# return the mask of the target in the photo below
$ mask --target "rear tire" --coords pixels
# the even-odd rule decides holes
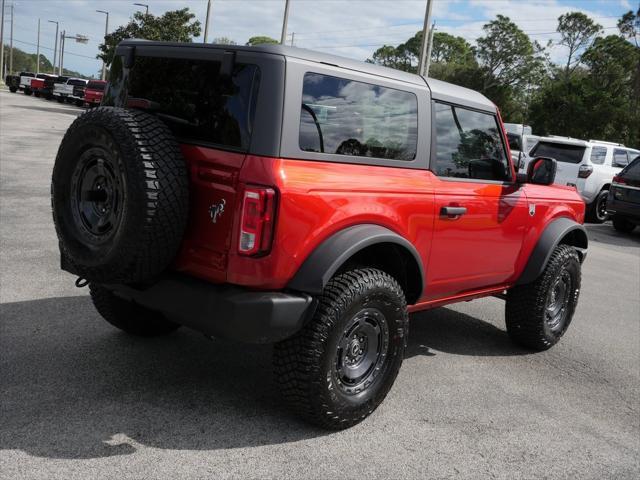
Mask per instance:
[[[587,213],[587,220],[592,223],[600,224],[605,222],[609,217],[606,210],[607,204],[607,200],[609,192],[608,190],[602,190],[596,197],[592,203],[588,206]]]
[[[24,92],[25,95],[30,96],[31,96],[33,92],[31,90],[25,89]]]
[[[34,92],[34,96],[37,98],[40,98],[41,95],[40,92],[36,92],[38,91]]]
[[[121,298],[117,296],[112,292],[98,285],[89,284],[91,298],[95,307],[102,317],[109,323],[117,328],[135,336],[150,337],[166,335],[178,329],[180,325],[168,320],[160,313],[148,309],[133,302]]]
[[[394,383],[403,360],[408,330],[408,314],[404,294],[397,281],[384,272],[374,269],[356,269],[337,275],[329,281],[320,298],[314,317],[293,337],[276,344],[274,351],[274,371],[283,396],[292,409],[305,420],[325,428],[337,430],[350,427],[360,422],[374,411],[384,399]]]
[[[9,87],[9,89],[11,93],[15,93],[17,92],[17,88],[15,87]]]
[[[617,215],[613,215],[612,221],[614,229],[620,232],[625,233],[631,233],[635,229],[636,225],[628,220],[627,218]]]
[[[565,333],[572,319],[578,300],[581,278],[581,265],[576,250],[568,245],[558,245],[553,253],[543,273],[532,283],[511,288],[507,293],[506,308],[506,326],[508,334],[515,343],[536,351],[546,350],[556,344]]]

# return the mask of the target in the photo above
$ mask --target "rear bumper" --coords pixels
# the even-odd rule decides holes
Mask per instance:
[[[213,284],[178,274],[168,274],[152,286],[140,288],[122,285],[108,285],[119,297],[132,300],[148,308],[161,312],[172,321],[190,327],[207,335],[231,339],[249,343],[273,343],[289,337],[301,329],[307,318],[315,311],[315,302],[312,297],[299,293],[251,291],[239,287]]]

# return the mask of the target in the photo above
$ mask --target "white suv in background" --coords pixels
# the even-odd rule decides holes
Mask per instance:
[[[608,193],[613,177],[623,169],[640,151],[626,147],[620,144],[596,140],[585,141],[568,137],[550,136],[540,137],[536,146],[531,149],[530,156],[535,158],[541,156],[554,158],[557,162],[557,171],[555,183],[564,185],[575,186],[587,205],[587,220],[597,223],[602,223],[608,218],[606,206]]]

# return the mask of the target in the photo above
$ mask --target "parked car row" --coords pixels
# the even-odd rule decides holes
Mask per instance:
[[[107,82],[100,80],[88,80],[80,78],[55,75],[53,74],[35,74],[31,72],[20,72],[20,75],[11,75],[7,76],[5,82],[11,92],[15,93],[19,91],[23,91],[25,95],[32,95],[45,98],[49,100],[54,99],[61,103],[74,103],[80,107],[86,106],[91,107],[99,105],[101,101]]]
[[[610,218],[613,210],[608,206],[616,176],[639,155],[640,151],[621,144],[599,140],[584,140],[568,137],[553,135],[544,137],[533,134],[530,126],[506,123],[505,127],[514,163],[520,170],[525,172],[530,159],[542,156],[554,158],[557,162],[557,169],[555,183],[575,187],[587,205],[587,220],[594,223],[601,223]],[[633,228],[631,223],[626,223],[627,227]]]

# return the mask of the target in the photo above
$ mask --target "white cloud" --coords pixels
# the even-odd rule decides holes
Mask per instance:
[[[383,44],[399,44],[421,29],[424,16],[425,0],[291,0],[289,32],[295,32],[295,45],[363,60],[370,56],[375,49]],[[59,20],[67,32],[85,34],[91,38],[87,45],[67,43],[65,67],[94,75],[100,68],[100,61],[93,59],[104,32],[104,15],[95,12],[96,8],[110,12],[110,31],[125,23],[138,8],[132,4],[137,0],[15,0],[15,46],[30,52],[35,52],[36,34],[38,16],[42,21],[41,45],[43,53],[52,58],[55,27],[46,20]],[[629,8],[617,2],[583,2],[589,9],[563,4],[563,0],[434,0],[433,17],[439,29],[473,40],[482,33],[482,25],[499,13],[509,16],[525,31],[531,33],[531,38],[543,43],[553,38],[558,16],[571,10],[579,10],[597,19],[604,27],[615,27],[616,19]],[[285,0],[213,0],[209,38],[227,36],[241,44],[254,35],[266,35],[279,39]],[[207,0],[178,1],[174,0],[138,0],[150,4],[150,12],[157,15],[165,11],[188,6],[204,24]],[[563,53],[555,48],[551,55],[558,57]],[[8,40],[8,28],[5,28],[5,40]]]

